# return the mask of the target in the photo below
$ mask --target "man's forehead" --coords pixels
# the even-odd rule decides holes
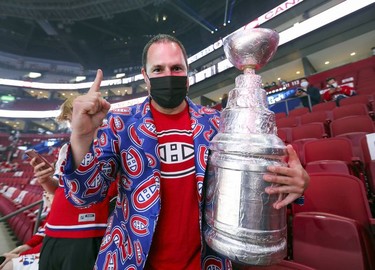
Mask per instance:
[[[161,66],[186,65],[184,55],[180,47],[177,43],[173,42],[158,42],[153,44],[152,44],[149,49],[147,55],[147,63],[148,65],[157,66]],[[158,49],[164,45],[165,47],[165,43],[172,46],[167,49],[168,51],[163,50],[159,51]],[[163,55],[168,57],[162,57]]]

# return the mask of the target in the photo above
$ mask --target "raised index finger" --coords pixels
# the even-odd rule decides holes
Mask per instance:
[[[98,69],[96,75],[95,79],[93,83],[88,92],[88,93],[99,92],[100,90],[100,85],[102,81],[103,77],[103,73],[101,69]]]

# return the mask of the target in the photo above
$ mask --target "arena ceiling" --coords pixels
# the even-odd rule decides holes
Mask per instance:
[[[196,0],[1,0],[0,5],[0,51],[26,56],[80,63],[86,69],[95,69],[100,67],[109,73],[118,68],[136,67],[141,65],[141,53],[144,45],[152,36],[158,33],[166,33],[173,34],[183,42],[186,47],[188,54],[193,54],[244,25],[253,19],[285,1],[281,0],[212,0],[208,1]]]

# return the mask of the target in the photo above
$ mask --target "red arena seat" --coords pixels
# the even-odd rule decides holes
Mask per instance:
[[[340,216],[325,213],[313,212],[299,213],[294,216],[293,223],[293,257],[295,261],[321,270],[330,270],[334,269],[347,270],[361,270],[374,269],[375,266],[374,261],[374,246],[371,238],[364,230],[359,223],[354,220]]]

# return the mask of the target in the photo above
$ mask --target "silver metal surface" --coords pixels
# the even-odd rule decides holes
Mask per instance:
[[[242,70],[248,67],[250,67],[257,70],[264,66],[273,56],[276,52],[279,40],[279,36],[278,33],[270,29],[262,28],[246,28],[248,29],[243,29],[234,33],[224,40],[224,51],[228,59],[237,69]]]
[[[274,118],[274,113],[267,108],[266,96],[265,92],[261,87],[261,77],[255,74],[254,70],[264,66],[276,51],[278,40],[278,33],[268,29],[251,29],[235,33],[226,40],[224,46],[227,57],[238,69],[244,70],[244,74],[237,77],[235,81],[235,88],[229,92],[227,107],[222,111],[219,132],[210,143],[210,152],[206,177],[205,224],[204,236],[207,243],[212,249],[234,261],[245,264],[254,265],[268,265],[278,263],[286,256],[286,211],[285,207],[279,210],[273,209],[273,204],[280,199],[279,195],[268,195],[264,189],[271,184],[263,180],[263,176],[267,171],[267,167],[271,165],[287,166],[285,161],[286,155],[285,145],[277,136],[277,131]]]

